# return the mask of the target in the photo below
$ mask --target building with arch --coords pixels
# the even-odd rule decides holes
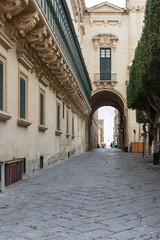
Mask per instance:
[[[94,113],[100,106],[113,106],[120,112],[119,136],[119,148],[130,148],[131,143],[134,141],[134,135],[133,130],[136,129],[136,141],[138,142],[142,141],[141,134],[141,127],[136,122],[135,115],[135,111],[132,111],[127,108],[126,93],[127,86],[129,79],[129,69],[132,63],[136,46],[138,41],[140,38],[142,30],[144,16],[146,0],[126,0],[126,8],[121,8],[107,2],[107,1],[87,9],[84,15],[83,22],[85,33],[82,44],[83,52],[89,74],[92,84],[93,91],[92,92],[92,111],[89,122],[89,134],[90,148],[96,147],[95,137],[93,140],[92,134],[95,136],[97,126],[94,124],[96,116]]]
[[[86,10],[85,0],[17,0],[13,1],[3,0],[0,3],[0,134],[1,138],[0,145],[0,159],[5,161],[15,158],[22,158],[25,172],[29,174],[40,168],[48,166],[53,163],[67,158],[71,155],[82,153],[88,149],[97,147],[98,139],[97,109],[105,105],[115,107],[119,112],[120,117],[119,136],[119,148],[129,147],[133,139],[133,129],[137,130],[137,141],[141,141],[140,134],[141,129],[135,120],[135,113],[127,109],[126,96],[126,91],[129,75],[129,70],[142,29],[146,0],[126,0],[126,8],[121,8],[106,2],[102,3]]]

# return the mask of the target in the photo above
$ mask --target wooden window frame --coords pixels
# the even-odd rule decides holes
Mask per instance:
[[[72,138],[76,137],[75,136],[75,118],[73,114],[72,116]]]
[[[7,113],[7,71],[6,73],[7,67],[7,60],[5,56],[4,58],[4,56],[0,54],[0,60],[3,64],[3,82],[2,80],[3,84],[3,91],[2,104],[2,108],[0,110],[0,120],[1,122],[5,122],[10,119],[11,119],[11,117],[9,113]]]
[[[18,93],[19,91],[18,102],[19,102],[18,105],[19,106],[18,109],[18,114],[19,118],[23,118],[21,117],[20,113],[21,109],[20,108],[20,96],[21,92],[20,92],[21,90],[20,89],[21,77],[25,82],[25,118],[22,119],[26,119],[27,121],[28,117],[28,77],[21,72],[20,71],[19,78],[18,88],[19,87]]]
[[[100,67],[99,65],[100,71],[100,80],[109,81],[113,80],[112,79],[112,48],[108,47],[110,48],[101,47],[100,50]],[[106,76],[104,75],[108,73],[102,72],[101,71],[101,59],[110,59],[110,79],[107,79],[107,74]],[[108,58],[108,49],[109,51],[110,56]],[[102,51],[104,50],[104,55],[102,55]]]
[[[18,118],[17,122],[18,126],[26,128],[32,124],[30,123],[32,122],[28,121],[28,77],[20,71],[19,70],[18,85]],[[21,104],[20,95],[20,89],[21,77],[25,82],[25,118],[22,118],[20,114],[21,109],[20,108],[20,102]]]
[[[39,104],[40,110],[39,112],[40,116],[40,125],[45,125],[45,114],[44,116],[45,111],[45,107],[44,104],[45,106],[44,102],[45,98],[45,94],[44,91],[40,90],[40,97],[39,95],[40,99],[40,106]],[[41,102],[42,98],[41,100],[41,95],[43,98],[43,102]]]
[[[61,123],[62,119],[60,118],[62,118],[61,113],[61,103],[58,101],[56,101],[56,128],[55,133],[58,137],[59,136],[62,134],[61,127]]]
[[[67,110],[66,113],[66,137],[69,137],[70,136],[69,131],[70,129],[69,125],[70,127],[69,120],[69,110]]]
[[[5,93],[4,95],[5,85],[5,60],[0,57],[0,63],[2,66],[2,96],[1,95],[0,97],[2,97],[2,103],[1,101],[0,103],[0,111],[4,111],[4,107],[5,103],[4,105],[5,100],[4,97]]]
[[[62,102],[62,114],[63,120],[65,117],[65,104],[66,103]]]
[[[57,118],[56,125],[56,129],[57,131],[61,131],[61,105],[58,101],[57,103],[56,106],[56,110],[57,116],[56,114]]]
[[[39,88],[39,124],[38,128],[40,132],[45,132],[48,128],[46,125],[46,92],[41,88]],[[43,96],[43,122],[41,122],[41,93]]]
[[[20,76],[19,83],[20,83],[19,90],[20,91],[19,94],[19,117],[22,119],[27,119],[27,100],[26,102],[27,98],[26,96],[27,94],[27,79],[24,77]],[[22,95],[22,91],[21,87],[23,83],[24,87],[24,96],[22,96],[23,94]],[[21,106],[23,105],[23,109]],[[21,104],[22,102],[23,104]]]

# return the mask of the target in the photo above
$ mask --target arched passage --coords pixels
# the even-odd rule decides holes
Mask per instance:
[[[119,142],[118,146],[121,150],[122,149],[127,146],[126,143],[127,143],[126,134],[127,123],[126,118],[126,114],[125,110],[126,108],[126,104],[124,99],[120,93],[114,90],[110,90],[106,89],[108,90],[100,90],[93,93],[92,98],[92,111],[90,115],[89,122],[89,148],[92,149],[94,145],[95,147],[96,145],[96,143],[92,144],[94,140],[92,130],[93,132],[92,119],[93,115],[97,109],[103,106],[111,106],[115,108],[119,111],[120,117],[120,121],[118,126],[119,130]]]

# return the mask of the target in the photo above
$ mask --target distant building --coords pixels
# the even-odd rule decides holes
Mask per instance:
[[[122,8],[105,1],[90,8],[86,9],[83,19],[83,26],[85,30],[85,34],[83,37],[82,45],[83,53],[91,80],[93,89],[92,94],[92,112],[90,116],[90,127],[89,132],[92,136],[92,130],[94,133],[97,127],[92,120],[92,117],[97,109],[103,106],[112,106],[118,110],[120,119],[119,126],[116,125],[115,130],[115,141],[119,148],[124,149],[129,149],[130,146],[134,139],[133,129],[136,129],[137,135],[139,137],[139,124],[136,123],[135,111],[129,110],[127,106],[126,92],[129,79],[129,70],[133,60],[136,46],[141,36],[145,10],[146,0],[126,0],[126,7]],[[142,136],[140,141],[143,141]],[[92,146],[94,145],[92,141]]]
[[[98,143],[100,147],[101,145],[101,143],[104,142],[104,120],[103,119],[99,119],[98,122]]]

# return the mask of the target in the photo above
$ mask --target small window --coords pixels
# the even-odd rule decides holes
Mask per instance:
[[[79,137],[79,118],[77,116],[77,134]]]
[[[26,80],[22,77],[20,77],[20,118],[21,118],[25,119],[26,117]]]
[[[0,110],[3,111],[3,98],[4,92],[3,94],[4,90],[4,65],[3,61],[0,60]]]
[[[67,110],[66,123],[66,133],[69,134],[69,112]]]
[[[22,158],[22,174],[25,175],[26,173],[26,158]]]
[[[60,105],[61,104],[57,103],[57,130],[60,131]]]
[[[40,125],[44,125],[44,94],[41,90],[40,95]]]
[[[43,156],[40,156],[40,169],[43,169]]]
[[[65,105],[63,101],[63,110],[62,114],[63,116],[63,120],[65,117]]]
[[[74,116],[72,116],[72,136],[74,136]]]

